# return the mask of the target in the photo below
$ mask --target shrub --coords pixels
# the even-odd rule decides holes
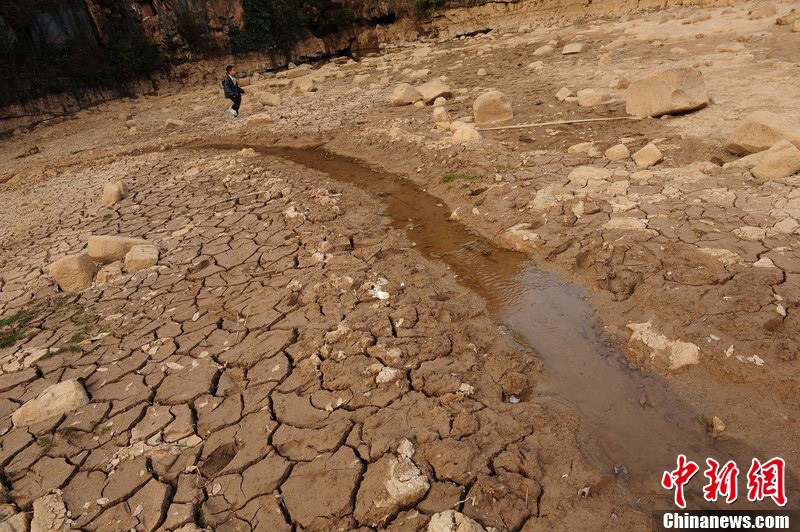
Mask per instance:
[[[480,176],[473,174],[465,173],[447,172],[442,178],[442,183],[450,183],[457,180],[472,180],[479,179]]]
[[[444,0],[415,0],[416,9],[419,14],[423,16],[428,16],[436,9],[442,6]]]

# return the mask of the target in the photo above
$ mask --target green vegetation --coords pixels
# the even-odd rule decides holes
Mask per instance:
[[[48,436],[43,436],[37,439],[36,443],[39,448],[39,452],[40,456],[46,455],[54,446],[54,441],[52,436],[46,435]]]
[[[65,427],[59,431],[60,435],[65,439],[70,442],[75,439],[78,435],[78,430],[73,427]]]
[[[123,6],[122,0],[106,0],[109,15],[105,25],[107,40],[94,34],[83,3],[78,0],[67,0],[62,2],[10,2],[0,6],[0,54],[3,58],[6,72],[10,73],[7,83],[0,85],[0,105],[26,101],[52,93],[69,93],[79,99],[89,91],[101,89],[126,93],[130,82],[151,73],[165,65],[159,48],[146,37],[128,9]],[[48,28],[62,28],[54,31]]]
[[[473,174],[466,173],[462,173],[448,172],[442,178],[442,183],[449,183],[453,182],[457,180],[472,180],[479,179],[480,176]]]
[[[40,309],[36,307],[23,309],[5,318],[0,318],[0,348],[4,348],[13,346],[19,341],[25,338],[27,326],[37,315]]]
[[[320,37],[332,33],[353,22],[354,16],[349,8],[328,0],[289,0],[278,2],[271,0],[243,0],[244,16],[244,28],[231,28],[230,37],[231,45],[234,53],[243,53],[256,51],[269,52],[287,52],[300,40],[310,34]]]
[[[182,37],[191,52],[203,56],[207,56],[219,51],[217,41],[213,38],[206,19],[206,13],[203,5],[187,2],[184,4],[177,2],[173,8],[177,33]]]
[[[419,15],[426,16],[430,16],[432,12],[442,6],[444,0],[414,0],[417,11]]]
[[[705,426],[706,430],[711,433],[713,427],[713,423],[712,422],[708,417],[701,413],[697,417],[698,422]]]

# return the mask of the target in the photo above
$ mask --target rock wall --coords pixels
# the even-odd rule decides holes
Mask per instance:
[[[195,53],[177,31],[175,0],[138,0],[134,4],[145,32],[172,56],[183,61],[168,70],[131,86],[131,94],[142,95],[177,90],[182,86],[216,82],[224,76],[223,64],[236,62],[244,76],[254,72],[280,69],[292,61],[296,63],[317,60],[332,56],[376,50],[383,44],[417,39],[421,36],[444,38],[488,28],[511,28],[556,19],[566,21],[587,17],[608,16],[675,5],[731,5],[734,0],[452,0],[445,9],[437,11],[430,18],[419,19],[411,0],[342,0],[354,15],[353,23],[332,33],[304,38],[287,54],[249,54],[242,56],[223,55],[210,60],[194,61]],[[9,132],[21,127],[71,114],[79,110],[119,96],[111,91],[89,91],[80,96],[61,94],[0,108],[0,132]],[[223,51],[228,47],[227,36],[231,26],[242,26],[244,14],[241,0],[207,0],[203,14],[210,36]],[[86,0],[86,5],[100,41],[106,39],[102,13],[95,0]]]

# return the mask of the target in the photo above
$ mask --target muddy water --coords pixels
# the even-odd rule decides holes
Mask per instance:
[[[537,267],[525,254],[500,249],[459,223],[449,221],[449,211],[437,199],[401,177],[371,169],[347,158],[312,149],[264,148],[253,146],[261,154],[281,157],[328,174],[337,180],[354,184],[379,199],[393,219],[393,227],[404,230],[423,255],[447,264],[460,283],[474,290],[484,298],[493,317],[507,325],[520,342],[531,347],[544,362],[544,378],[536,387],[537,400],[556,400],[568,403],[581,419],[581,443],[585,454],[598,470],[616,475],[619,481],[627,484],[634,503],[649,509],[670,507],[671,495],[660,487],[661,474],[668,469],[674,469],[677,454],[683,453],[704,467],[706,457],[712,456],[719,460],[737,459],[739,465],[748,464],[754,454],[733,442],[712,440],[697,419],[697,413],[670,394],[663,379],[629,369],[620,351],[609,342],[590,308],[583,289]],[[694,481],[695,492],[688,495],[694,508],[700,506],[700,481]]]

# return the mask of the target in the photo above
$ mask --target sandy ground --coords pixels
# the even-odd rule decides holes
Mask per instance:
[[[96,529],[204,527],[271,530],[287,529],[424,528],[432,515],[453,508],[497,530],[528,528],[649,528],[648,517],[631,509],[622,483],[586,465],[576,442],[577,419],[544,401],[507,402],[537,385],[540,366],[507,343],[475,295],[460,287],[443,267],[425,260],[386,220],[379,204],[356,188],[287,162],[262,160],[253,153],[194,149],[201,144],[325,146],[410,178],[443,201],[463,223],[504,245],[515,244],[507,229],[525,222],[538,236],[531,259],[589,288],[598,315],[634,367],[663,376],[670,390],[708,419],[717,416],[727,425],[721,437],[740,441],[763,457],[782,456],[796,474],[799,270],[795,219],[800,218],[795,177],[759,182],[746,169],[720,166],[735,159],[721,145],[738,121],[753,109],[795,115],[800,34],[767,18],[749,21],[745,4],[730,9],[685,8],[563,28],[523,28],[440,42],[410,43],[359,61],[339,60],[312,71],[318,91],[298,94],[285,76],[261,78],[247,86],[242,118],[232,119],[218,87],[200,87],[177,94],[119,101],[8,137],[0,150],[0,317],[29,309],[29,319],[4,325],[21,339],[0,351],[0,451],[3,515],[31,511],[36,500],[57,489],[41,519],[68,515],[79,528]],[[605,89],[622,99],[617,80],[677,64],[701,69],[713,104],[695,113],[664,119],[484,132],[480,143],[456,146],[431,120],[431,107],[389,107],[392,88],[424,68],[421,81],[444,75],[455,96],[445,106],[452,118],[469,119],[475,97],[492,87],[507,93],[513,103],[516,123],[624,115],[624,102],[586,108],[554,98],[560,87]],[[70,296],[61,295],[46,269],[52,261],[83,249],[91,233],[144,237],[160,248],[159,265]],[[11,413],[53,383],[78,378],[92,399],[87,407],[25,427],[12,427]],[[666,159],[644,173],[634,163],[567,151],[572,145],[593,140],[600,152],[623,139],[633,151],[654,140]],[[673,368],[667,353],[636,340],[631,334],[645,326],[665,341],[697,345],[698,364]],[[110,208],[97,203],[103,183],[124,178],[132,194]],[[591,183],[573,178],[578,167],[609,170]],[[584,41],[583,53],[562,57],[561,43]],[[443,183],[445,172],[466,172],[478,178]],[[557,51],[535,58],[531,52],[552,40]],[[281,94],[279,106],[258,103],[265,92]],[[717,44],[741,42],[739,52],[717,52]],[[268,115],[273,124],[247,122],[248,117]],[[181,119],[177,128],[165,128],[166,118]],[[30,356],[54,347],[43,359]],[[587,485],[592,497],[577,495]]]

